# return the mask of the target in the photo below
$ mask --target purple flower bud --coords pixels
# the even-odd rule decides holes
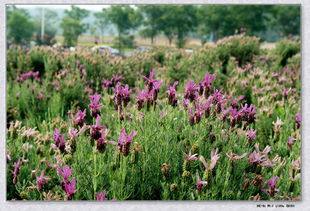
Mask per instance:
[[[134,137],[136,136],[137,132],[133,130],[131,131],[130,135],[127,135],[127,134],[124,128],[123,128],[120,134],[119,141],[119,149],[121,153],[125,156],[127,156],[129,154],[130,150],[130,145]]]
[[[97,94],[89,96],[92,103],[90,104],[89,105],[90,109],[91,107],[91,115],[95,118],[100,115],[100,111],[97,109],[99,108],[103,106],[104,105],[98,104],[98,103],[101,97],[101,95]]]
[[[298,113],[296,116],[296,122],[295,120],[296,124],[297,129],[299,129],[301,125],[301,113]]]
[[[256,130],[252,129],[250,130],[248,130],[247,134],[249,142],[252,142],[256,137]]]
[[[106,196],[106,191],[102,191],[102,193],[96,193],[97,200],[106,200],[105,194]]]
[[[200,195],[201,194],[203,185],[207,185],[209,183],[206,181],[202,181],[201,182],[200,177],[198,174],[197,178],[197,182],[196,186],[198,195]]]
[[[292,137],[289,137],[289,139],[287,143],[288,146],[291,151],[292,149],[292,145],[295,140],[296,142],[296,138]]]

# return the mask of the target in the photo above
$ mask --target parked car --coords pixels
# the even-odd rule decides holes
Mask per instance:
[[[99,53],[108,52],[114,55],[118,55],[120,54],[119,51],[111,47],[107,46],[95,46],[90,49],[93,51],[98,51],[101,52]]]
[[[139,52],[146,52],[151,50],[151,47],[147,46],[140,46],[135,49]]]

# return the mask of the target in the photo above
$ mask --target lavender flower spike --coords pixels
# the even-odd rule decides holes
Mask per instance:
[[[206,181],[202,181],[201,182],[200,177],[198,174],[197,179],[197,185],[196,183],[197,193],[200,195],[201,194],[203,185],[207,185],[209,183]]]
[[[106,191],[102,191],[102,193],[96,193],[97,200],[106,200],[105,194],[106,196]]]

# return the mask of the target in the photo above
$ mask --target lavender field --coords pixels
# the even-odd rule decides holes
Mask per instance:
[[[126,57],[92,51],[88,48],[77,47],[76,51],[55,47],[19,47],[12,45],[7,51],[7,155],[7,200],[301,200],[301,67],[300,40],[293,38],[286,38],[276,43],[275,49],[261,49],[259,38],[238,34],[220,40],[212,47],[201,47],[188,52],[183,49],[169,48],[154,48],[146,52],[138,52]]]

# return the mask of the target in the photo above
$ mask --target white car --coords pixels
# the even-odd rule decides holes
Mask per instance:
[[[118,50],[115,49],[108,46],[95,46],[90,49],[95,52],[95,51],[99,51],[100,53],[104,52],[108,52],[114,55],[118,55],[120,54]]]

